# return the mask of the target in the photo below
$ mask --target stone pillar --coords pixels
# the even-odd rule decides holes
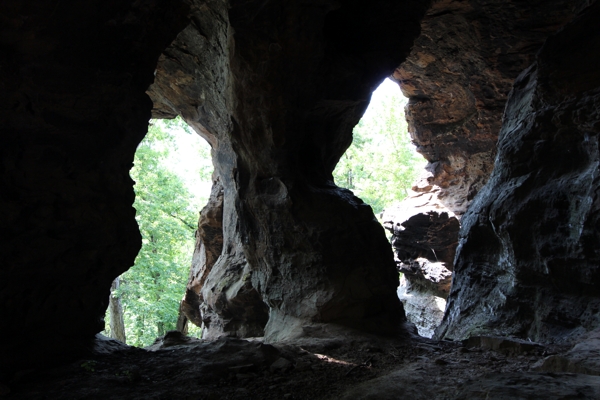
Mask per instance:
[[[395,292],[398,282],[391,249],[369,206],[349,192],[333,185],[331,172],[351,141],[351,132],[367,106],[371,91],[404,59],[419,28],[418,22],[427,7],[422,1],[384,2],[372,9],[356,3],[319,2],[310,4],[296,0],[283,2],[232,2],[229,9],[220,1],[207,2],[161,59],[152,93],[156,112],[166,115],[179,113],[212,144],[216,173],[223,188],[223,250],[201,287],[194,290],[202,300],[202,317],[211,319],[207,335],[233,334],[239,336],[265,334],[271,341],[301,335],[304,324],[335,323],[376,331],[394,332],[405,317]],[[263,319],[268,309],[268,323],[258,331],[256,322]],[[172,78],[181,84],[168,86]]]

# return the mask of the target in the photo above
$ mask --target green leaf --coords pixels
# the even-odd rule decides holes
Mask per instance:
[[[134,181],[136,218],[142,237],[142,247],[135,261],[135,265],[122,275],[120,288],[117,293],[123,304],[126,335],[128,343],[135,346],[148,346],[161,334],[176,327],[180,300],[184,296],[195,240],[194,235],[197,224],[198,212],[207,200],[209,191],[202,204],[190,191],[183,177],[174,172],[172,159],[177,153],[176,135],[196,135],[180,118],[169,121],[152,121],[147,135],[138,147],[130,174]],[[202,182],[210,189],[212,171],[212,162],[210,156],[210,147],[206,143],[198,152],[194,174],[203,178]]]

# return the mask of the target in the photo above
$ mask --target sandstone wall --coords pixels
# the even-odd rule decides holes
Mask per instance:
[[[422,304],[430,304],[430,313],[440,316],[438,302],[433,296],[448,297],[449,287],[442,293],[429,290],[426,286],[438,286],[434,279],[424,286],[422,275],[433,268],[443,275],[452,270],[453,256],[458,240],[458,229],[437,231],[436,235],[446,238],[447,246],[442,250],[434,237],[423,237],[423,232],[431,230],[430,221],[432,213],[460,219],[477,193],[487,181],[494,167],[497,140],[507,96],[514,80],[520,72],[530,65],[546,37],[568,22],[588,1],[517,2],[472,0],[468,1],[438,1],[433,4],[422,23],[422,31],[405,63],[396,69],[393,76],[399,83],[405,95],[410,98],[406,113],[411,134],[419,152],[429,161],[423,176],[413,187],[415,192],[397,209],[386,210],[384,220],[391,229],[399,270],[406,273],[406,287],[400,289],[402,293],[410,292],[410,296],[402,295],[404,306],[414,310],[417,316],[408,318],[419,326],[421,320],[441,322],[441,318],[421,317],[429,313]],[[451,255],[450,259],[442,261],[438,254],[441,250]],[[418,253],[413,249],[427,247],[433,250]],[[419,304],[408,305],[413,300]]]
[[[427,169],[431,174],[427,180],[437,199],[449,210],[460,217],[466,210],[469,203],[488,179],[493,168],[497,140],[507,96],[516,77],[533,62],[534,56],[546,38],[570,20],[589,1],[581,0],[555,0],[543,2],[518,2],[495,0],[481,0],[459,1],[444,0],[434,2],[422,24],[422,32],[415,42],[408,59],[392,74],[409,100],[406,112],[410,132],[418,150],[429,162]]]
[[[378,0],[367,9],[359,2],[268,2],[264,1],[234,2],[210,1],[197,3],[190,24],[160,58],[155,85],[150,90],[157,116],[179,113],[212,144],[217,178],[223,189],[223,252],[209,269],[197,255],[193,274],[204,277],[188,284],[188,302],[204,322],[206,338],[226,334],[241,336],[261,336],[267,319],[266,334],[273,340],[303,333],[301,327],[305,323],[335,322],[373,330],[392,330],[405,318],[395,292],[398,281],[387,240],[368,205],[332,183],[331,171],[351,141],[351,131],[366,107],[371,91],[407,56],[426,5],[412,0],[397,4]]]
[[[598,225],[600,205],[599,185],[600,81],[600,38],[597,33],[600,4],[595,4],[573,23],[548,39],[537,56],[534,64],[521,74],[515,83],[508,102],[499,139],[495,169],[488,183],[480,192],[463,218],[452,289],[445,318],[438,332],[440,337],[459,339],[475,334],[511,335],[543,341],[560,339],[597,326],[600,322],[600,262]]]
[[[184,6],[173,1],[76,1],[42,2],[4,0],[0,6],[0,122],[1,303],[0,372],[78,355],[101,329],[111,280],[132,265],[141,241],[134,220],[132,180],[128,176],[135,147],[145,134],[153,103],[155,116],[170,117],[180,113],[212,146],[216,168],[214,194],[200,221],[195,265],[186,297],[190,318],[208,324],[207,334],[247,336],[265,333],[272,341],[300,334],[304,324],[331,322],[380,331],[391,331],[405,318],[395,292],[398,281],[388,243],[370,208],[350,192],[333,186],[330,172],[351,141],[351,130],[365,109],[372,90],[408,56],[428,4],[414,0],[335,1],[197,0]],[[496,172],[465,216],[450,303],[440,335],[458,339],[474,332],[514,334],[543,340],[597,325],[598,254],[597,249],[598,78],[597,5],[578,22],[549,40],[534,65],[519,80],[511,98],[501,136]],[[437,1],[426,18],[409,60],[394,74],[411,98],[409,113],[415,140],[430,162],[431,180],[423,188],[460,216],[490,173],[495,137],[504,100],[514,76],[529,63],[544,38],[568,21],[586,1],[510,2],[504,1]]]

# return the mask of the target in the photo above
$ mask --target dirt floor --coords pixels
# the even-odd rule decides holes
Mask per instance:
[[[546,357],[566,352],[570,346],[542,346],[527,342],[494,338],[473,338],[466,342],[433,341],[415,336],[388,338],[335,331],[330,338],[325,331],[320,336],[298,339],[292,343],[266,344],[259,339],[246,340],[227,338],[211,341],[190,339],[173,332],[147,350],[126,347],[109,340],[101,340],[94,356],[58,368],[20,372],[12,381],[2,386],[1,399],[216,399],[435,399],[569,399],[581,398],[600,399],[600,377],[587,374],[537,372]]]

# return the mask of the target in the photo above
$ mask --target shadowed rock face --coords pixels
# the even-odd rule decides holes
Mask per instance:
[[[330,2],[198,1],[183,5],[171,2],[59,2],[55,6],[7,1],[2,3],[1,53],[2,172],[2,275],[0,281],[3,324],[20,329],[20,334],[1,332],[1,370],[31,364],[79,354],[102,327],[111,280],[131,266],[141,241],[134,220],[132,181],[128,175],[136,146],[145,133],[153,102],[155,116],[167,117],[179,112],[212,146],[223,205],[209,206],[200,227],[198,252],[204,245],[205,271],[194,276],[205,280],[201,289],[191,281],[188,304],[202,305],[217,335],[222,331],[241,336],[261,334],[270,308],[271,321],[335,322],[382,330],[395,329],[405,316],[395,294],[397,283],[391,252],[369,206],[331,183],[331,171],[351,140],[351,130],[365,109],[372,89],[407,56],[427,5],[420,1],[375,1],[367,11],[360,2]],[[272,323],[271,334],[281,338],[280,325]],[[145,94],[155,75],[157,79],[149,95]]]
[[[394,73],[405,95],[410,98],[406,113],[411,134],[419,152],[429,161],[426,173],[414,187],[415,192],[397,209],[386,210],[385,220],[392,226],[402,226],[402,232],[398,234],[392,230],[398,260],[415,260],[413,249],[428,246],[438,252],[435,242],[446,241],[445,251],[451,258],[445,261],[447,269],[452,270],[452,261],[458,240],[458,229],[436,229],[436,237],[423,237],[423,232],[430,230],[431,211],[451,214],[460,219],[477,193],[487,181],[493,168],[498,134],[507,96],[514,80],[522,70],[528,67],[547,36],[569,21],[588,1],[564,1],[507,3],[503,1],[438,1],[431,7],[422,23],[422,31],[407,60]],[[411,272],[438,263],[440,258],[430,251],[419,255],[425,259],[418,263],[404,262],[409,265],[406,283],[410,287],[411,297],[402,297],[405,308],[408,301],[418,300],[418,315],[426,315],[428,311],[420,309],[422,304],[432,304],[431,313],[440,315],[438,303],[421,298],[436,296],[447,297],[449,286],[444,293],[433,294],[427,286],[438,286],[434,281],[423,287],[423,279]],[[419,317],[409,316],[409,320],[418,324]]]
[[[146,132],[152,104],[144,92],[153,79],[153,72],[160,53],[184,26],[186,9],[173,1],[147,1],[142,4],[125,1],[90,1],[40,2],[7,0],[0,5],[0,198],[0,294],[2,329],[0,333],[0,375],[5,368],[41,365],[48,360],[59,361],[81,351],[104,326],[102,318],[107,306],[110,281],[132,265],[141,241],[134,218],[132,181],[128,174],[136,147]]]
[[[578,20],[547,40],[532,66],[522,73],[516,81],[505,111],[494,172],[463,218],[453,286],[444,320],[438,333],[443,338],[462,338],[481,332],[524,337],[543,341],[561,339],[598,326],[600,305],[600,262],[598,225],[600,213],[599,183],[600,83],[600,39],[597,34],[597,22],[600,17],[600,4],[595,4]]]

